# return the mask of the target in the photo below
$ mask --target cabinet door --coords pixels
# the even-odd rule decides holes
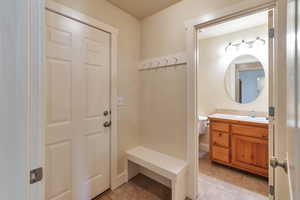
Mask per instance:
[[[256,172],[262,175],[267,175],[268,170],[268,142],[265,140],[243,136],[233,135],[232,138],[232,164],[238,167],[244,168],[250,170],[248,171]]]

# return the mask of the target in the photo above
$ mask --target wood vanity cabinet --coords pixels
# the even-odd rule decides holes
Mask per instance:
[[[212,161],[232,167],[247,171],[255,174],[263,176],[268,177],[268,124],[250,122],[230,120],[224,119],[213,118],[209,118],[210,124],[210,157]]]

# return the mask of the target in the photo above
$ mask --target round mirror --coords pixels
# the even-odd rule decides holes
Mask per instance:
[[[234,101],[238,103],[245,104],[252,102],[257,99],[257,97],[261,94],[264,87],[265,81],[265,72],[262,63],[255,57],[251,55],[241,55],[233,60],[230,64],[226,72],[225,77],[225,85],[226,91],[230,98]]]

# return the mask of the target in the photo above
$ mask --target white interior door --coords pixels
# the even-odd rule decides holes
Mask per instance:
[[[287,49],[287,86],[288,90],[287,101],[288,106],[287,109],[287,149],[288,171],[289,182],[290,196],[291,200],[296,200],[300,199],[300,123],[300,80],[299,62],[300,56],[299,39],[299,17],[300,7],[298,0],[288,0],[288,14]]]
[[[46,95],[46,148],[46,170],[46,200],[86,200],[91,199],[108,189],[110,185],[110,154],[109,150],[110,138],[109,122],[108,127],[104,127],[104,123],[110,121],[110,101],[109,97],[110,93],[109,77],[110,71],[110,35],[106,33],[50,11],[46,11],[46,44],[45,73],[47,90]],[[107,115],[104,115],[104,111],[107,111]]]

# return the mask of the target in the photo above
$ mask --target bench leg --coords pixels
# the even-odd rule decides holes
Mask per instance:
[[[126,184],[129,180],[128,177],[129,179],[128,174],[128,165],[129,163],[127,157],[125,160],[125,178]]]
[[[187,174],[183,173],[182,174],[178,176],[176,181],[174,180],[172,180],[172,200],[185,200],[186,198],[186,183],[187,185],[186,179],[186,175]]]
[[[133,178],[137,175],[138,175],[140,171],[140,167],[136,164],[127,159],[125,159],[125,178],[126,182],[130,181]]]

